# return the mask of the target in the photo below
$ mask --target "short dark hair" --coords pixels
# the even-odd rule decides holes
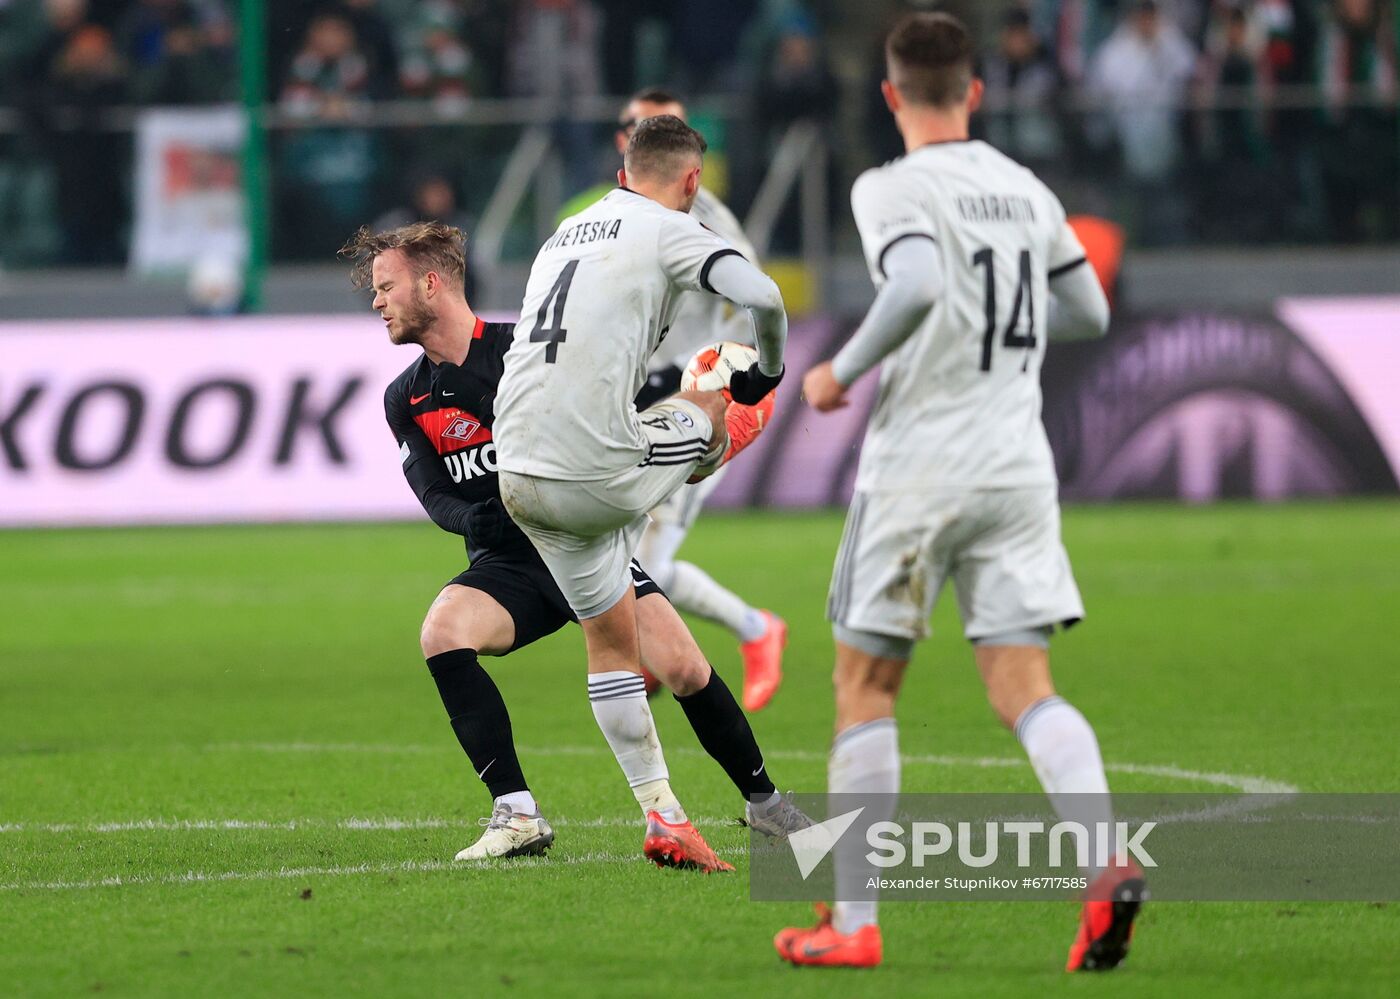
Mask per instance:
[[[448,283],[457,287],[465,287],[465,236],[460,229],[435,221],[413,223],[375,234],[368,226],[360,228],[339,251],[338,255],[353,262],[352,281],[355,288],[361,290],[372,287],[372,265],[375,258],[385,252],[396,249],[402,251],[417,278],[434,270]]]
[[[659,115],[641,120],[631,135],[624,153],[624,166],[629,174],[660,176],[673,174],[677,170],[680,157],[701,159],[708,146],[701,134],[674,115]]]
[[[971,36],[965,26],[953,16],[941,12],[910,14],[899,21],[886,40],[887,77],[903,98],[911,103],[933,107],[945,107],[963,99],[973,78],[974,48]]]
[[[683,104],[681,98],[672,91],[658,86],[649,86],[641,89],[632,94],[628,100],[628,104],[636,102],[662,104]]]
[[[633,103],[645,103],[662,105],[673,104],[684,106],[683,101],[673,92],[661,87],[651,86],[639,90],[632,94],[619,112],[618,119],[618,130],[625,131],[638,125],[638,120],[628,116],[628,110]]]

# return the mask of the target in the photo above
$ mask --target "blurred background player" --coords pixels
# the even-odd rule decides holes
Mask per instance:
[[[881,89],[906,146],[906,156],[860,175],[851,191],[852,208],[878,294],[864,321],[833,361],[815,366],[804,379],[804,396],[820,412],[842,408],[849,386],[883,359],[879,400],[872,412],[827,604],[836,643],[836,733],[829,762],[829,791],[883,795],[865,820],[892,819],[901,782],[894,704],[916,642],[926,636],[935,599],[950,578],[991,706],[1020,740],[1058,815],[1092,830],[1113,819],[1097,737],[1081,713],[1056,694],[1049,670],[1048,641],[1056,626],[1070,626],[1085,613],[1060,536],[1056,474],[1042,422],[1039,375],[1047,338],[1099,336],[1108,328],[1108,303],[1058,200],[1031,172],[969,134],[969,119],[982,97],[982,82],[973,78],[973,42],[961,23],[946,14],[915,14],[902,19],[887,40],[887,77]],[[814,929],[785,929],[774,938],[779,955],[796,964],[871,966],[882,961],[882,941],[863,837],[849,836],[835,847],[836,906]],[[1114,863],[1089,870],[1090,886],[1067,966],[1070,971],[1112,968],[1124,957],[1142,892],[1141,871]]]
[[[755,608],[692,562],[675,558],[703,506],[725,475],[724,467],[702,481],[684,486],[652,512],[636,557],[678,609],[725,626],[739,641],[745,674],[743,705],[750,712],[767,706],[781,682],[783,653],[788,625],[772,611]],[[699,348],[725,339],[751,345],[755,340],[750,315],[719,296],[696,293],[682,296],[682,304],[663,343],[649,361],[647,381],[635,401],[639,411],[679,390],[682,369]],[[654,87],[634,93],[621,113],[613,141],[620,157],[639,121],[658,115],[672,115],[687,121],[685,107],[671,91]],[[716,195],[702,185],[689,213],[757,266],[758,256],[736,217]],[[584,210],[616,188],[611,183],[593,187],[570,200],[560,212],[560,220]],[[648,676],[648,692],[658,689],[655,679]]]
[[[513,347],[507,354],[496,405],[501,501],[537,549],[583,627],[588,648],[588,684],[594,713],[647,818],[648,855],[661,862],[690,863],[690,844],[711,854],[673,793],[643,686],[637,605],[628,568],[652,510],[692,477],[709,474],[757,435],[759,426],[729,422],[725,397],[718,392],[681,392],[639,413],[633,403],[645,380],[646,365],[674,319],[683,292],[704,289],[751,311],[757,325],[758,361],[731,377],[730,393],[740,407],[764,401],[780,382],[788,321],[777,286],[735,249],[687,214],[698,193],[705,143],[700,135],[673,115],[640,122],[629,141],[617,191],[562,224],[540,249],[532,266]],[[666,844],[658,853],[650,849],[653,838]]]
[[[430,518],[445,530],[465,537],[470,566],[441,589],[422,624],[421,647],[458,740],[493,798],[492,814],[479,841],[455,855],[457,860],[482,860],[544,853],[555,837],[527,783],[515,748],[510,717],[499,690],[479,662],[479,656],[504,656],[556,631],[575,618],[538,554],[501,506],[493,431],[496,389],[513,336],[513,324],[485,322],[474,313],[464,293],[463,233],[442,223],[426,221],[375,233],[363,228],[340,252],[355,262],[354,283],[374,289],[373,307],[383,317],[391,343],[422,346],[423,353],[385,390],[385,414],[399,446],[402,472]],[[777,837],[808,824],[805,816],[777,793],[746,717],[665,597],[634,561],[631,570],[642,628],[641,655],[674,694],[701,743],[726,772],[746,801],[745,824]]]

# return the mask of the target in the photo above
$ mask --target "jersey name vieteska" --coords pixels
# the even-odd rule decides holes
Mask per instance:
[[[870,271],[877,286],[884,282],[883,261],[886,250],[903,239],[933,239],[943,261],[943,293],[923,323],[883,364],[878,396],[860,459],[856,488],[993,488],[1037,485],[1056,482],[1053,459],[1041,420],[1040,370],[1045,349],[1049,275],[1083,262],[1084,253],[1056,196],[1030,171],[981,141],[933,143],[859,177],[852,191],[852,206]]]
[[[502,470],[552,479],[598,480],[643,462],[648,452],[633,401],[645,380],[649,361],[666,336],[685,292],[709,290],[708,273],[715,260],[737,251],[691,216],[621,188],[563,223],[539,251],[531,269],[513,345],[507,355],[496,403],[495,438]]]

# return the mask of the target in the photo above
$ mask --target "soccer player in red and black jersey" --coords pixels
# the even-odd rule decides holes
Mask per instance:
[[[462,291],[465,266],[461,231],[429,221],[376,234],[362,228],[340,251],[355,263],[355,286],[374,290],[373,308],[382,315],[391,343],[419,345],[424,352],[386,389],[384,410],[398,445],[404,474],[431,519],[444,530],[465,537],[469,567],[446,584],[431,605],[422,626],[421,646],[459,742],[494,798],[492,817],[480,841],[456,854],[459,861],[542,853],[555,838],[522,774],[505,702],[478,657],[506,655],[550,634],[576,619],[542,560],[500,503],[493,430],[496,389],[513,336],[513,324],[486,323],[474,314]],[[673,692],[702,744],[745,796],[747,823],[762,832],[781,837],[809,821],[777,793],[746,717],[662,591],[632,562],[644,664]],[[708,871],[733,869],[717,857],[683,814],[649,825],[643,852],[659,865],[692,867]],[[618,688],[616,697],[640,696],[640,675],[635,690]]]

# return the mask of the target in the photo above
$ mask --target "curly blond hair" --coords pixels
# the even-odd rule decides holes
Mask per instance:
[[[352,282],[356,289],[363,290],[372,287],[372,265],[375,258],[386,251],[396,249],[402,251],[417,277],[434,270],[448,283],[459,288],[464,287],[465,265],[465,235],[460,229],[435,221],[413,223],[378,233],[372,232],[368,226],[361,227],[337,253],[353,263]]]

